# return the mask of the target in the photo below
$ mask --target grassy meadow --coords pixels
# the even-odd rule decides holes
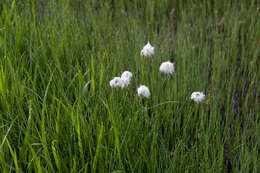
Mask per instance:
[[[204,0],[200,1],[176,0],[38,0],[0,0],[0,173],[15,172],[43,173],[48,172],[65,172],[144,173],[155,173],[236,172],[260,173],[260,2],[256,0]],[[109,81],[127,70],[133,73],[130,85],[123,89],[110,87]],[[174,62],[174,75],[166,75],[159,71],[160,64],[166,61]],[[149,57],[140,56],[140,52],[148,40],[155,49],[155,54]],[[137,89],[141,84],[149,87],[151,94],[149,99],[142,98],[137,95]],[[193,91],[203,91],[206,96],[203,102],[197,103],[189,99]]]

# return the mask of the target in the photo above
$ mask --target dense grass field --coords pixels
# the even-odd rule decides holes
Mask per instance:
[[[256,0],[247,1],[239,0],[205,0],[201,1],[161,0],[109,0],[105,1],[85,0],[0,0],[0,173],[13,172],[111,172],[115,173],[144,172],[192,173],[199,172],[245,172],[260,173],[260,3]],[[130,85],[123,89],[110,87],[109,81],[127,70],[133,73]],[[174,62],[175,73],[167,76],[159,71],[160,64],[165,61]],[[140,56],[140,52],[148,40],[155,49],[155,54],[149,57]],[[137,95],[137,89],[141,84],[149,87],[151,94],[149,99],[142,98]],[[194,91],[205,92],[205,100],[197,104],[189,98]]]

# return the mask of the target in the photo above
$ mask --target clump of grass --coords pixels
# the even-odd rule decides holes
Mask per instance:
[[[259,172],[260,144],[259,125],[260,99],[259,42],[260,38],[259,5],[258,1],[207,1],[200,3],[181,1],[96,1],[27,1],[15,1],[1,0],[0,5],[0,162],[0,172]],[[125,70],[129,70],[134,73],[130,85],[124,90],[112,90],[108,84],[111,79]],[[165,61],[174,62],[174,73],[169,79],[159,73],[159,65]],[[138,97],[136,90],[141,83],[147,85],[152,93],[149,99],[144,101]],[[140,51],[149,40],[155,48],[155,55],[145,58],[140,55]],[[189,97],[193,91],[205,91],[205,101],[199,104],[191,101]],[[162,90],[165,82],[167,86]]]

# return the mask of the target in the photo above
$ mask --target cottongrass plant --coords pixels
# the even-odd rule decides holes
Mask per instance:
[[[143,107],[143,108],[145,111],[146,112],[147,112],[148,117],[151,118],[151,110],[149,108],[151,105],[151,100],[147,100],[149,99],[151,94],[149,89],[148,87],[144,85],[140,85],[140,86],[137,90],[137,92],[138,96],[142,98],[141,100]],[[149,119],[145,120],[148,121],[148,120]]]
[[[140,96],[140,97],[149,99],[150,95],[151,95],[150,92],[149,88],[148,87],[144,85],[140,85],[140,86],[137,90],[138,96]]]
[[[123,85],[122,86],[123,88],[128,87],[128,86],[130,83],[132,76],[133,76],[131,72],[127,71],[124,71],[121,76],[121,80],[123,81]]]
[[[172,75],[174,72],[174,64],[169,61],[165,61],[167,62],[163,62],[160,66],[159,70],[164,73],[167,74],[168,74]]]
[[[147,57],[148,56],[152,56],[154,53],[154,47],[150,44],[149,40],[148,42],[143,48],[141,51],[141,55]]]
[[[124,88],[128,87],[128,86],[130,83],[132,76],[133,76],[131,72],[127,71],[124,71],[121,76],[122,77],[115,77],[111,80],[109,84],[110,84],[111,88]]]
[[[110,81],[109,85],[110,83],[111,88],[123,88],[124,85],[124,81],[120,78],[122,77],[115,77]]]
[[[196,91],[198,92],[193,92],[190,97],[190,99],[198,103],[203,101],[205,98],[205,94],[202,92]]]
[[[164,79],[162,83],[161,90],[164,94],[164,97],[168,96],[167,95],[166,86],[168,82],[168,81],[172,79],[172,76],[174,72],[174,63],[173,63],[169,61],[165,61],[167,62],[163,62],[160,66],[159,68],[160,72],[161,72],[167,75],[168,76],[163,76]],[[171,88],[172,87],[168,88],[171,89]]]

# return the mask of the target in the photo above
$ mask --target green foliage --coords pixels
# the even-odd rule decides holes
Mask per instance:
[[[111,0],[107,1],[89,0],[26,0],[22,1],[12,0],[0,0],[0,172],[157,172],[260,172],[260,44],[260,5],[258,1],[196,1],[160,0]],[[124,89],[111,89],[108,82],[114,77],[118,76],[125,70],[131,71],[133,76],[130,86]],[[175,74],[168,76],[159,72],[160,63],[168,60],[175,63]],[[152,97],[148,100],[138,98],[136,91],[140,84],[148,85]],[[140,56],[140,51],[148,40],[155,48],[155,55],[146,58]],[[193,91],[203,91],[206,95],[206,100],[201,103],[194,103],[189,98]]]

